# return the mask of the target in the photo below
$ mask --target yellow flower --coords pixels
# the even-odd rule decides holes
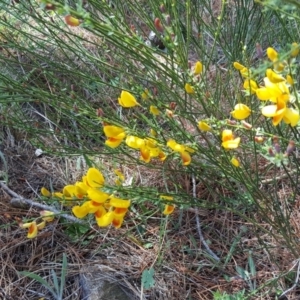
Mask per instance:
[[[22,223],[20,223],[19,226],[24,229],[27,228],[28,228],[28,231],[27,238],[33,238],[37,236],[38,231],[38,227],[36,223],[36,221],[32,221],[34,222]]]
[[[103,130],[106,137],[108,138],[105,143],[108,146],[112,148],[116,148],[117,147],[121,144],[123,140],[126,136],[125,130],[123,128],[111,125],[107,125],[103,127]]]
[[[267,77],[270,81],[270,82],[274,83],[278,83],[286,81],[285,80],[285,78],[280,75],[276,73],[271,69],[267,69],[266,73]]]
[[[90,199],[98,203],[103,203],[108,199],[110,195],[104,192],[97,189],[91,189],[93,188],[89,189],[87,193],[89,198]]]
[[[278,58],[278,54],[272,47],[268,47],[267,50],[267,55],[269,59],[273,62],[275,62]]]
[[[300,49],[298,44],[294,42],[293,44],[292,42],[291,53],[291,57],[296,57],[299,53],[299,51]]]
[[[232,130],[225,129],[222,133],[222,147],[224,147],[226,149],[235,149],[239,146],[240,140],[240,138],[234,138],[234,136]]]
[[[123,107],[128,108],[133,107],[139,105],[140,105],[137,101],[135,97],[130,93],[126,91],[122,91],[121,94],[121,95],[118,99],[119,104]]]
[[[241,120],[245,119],[250,116],[251,111],[249,107],[243,104],[239,103],[240,104],[236,104],[233,111],[232,110],[231,114],[235,119]]]
[[[45,210],[41,211],[40,210],[40,215],[41,215],[43,220],[47,222],[49,222],[53,221],[55,216],[53,212]]]
[[[248,79],[244,81],[244,83],[243,87],[252,94],[256,94],[255,93],[258,87],[255,81],[250,79]]]
[[[272,122],[274,126],[277,126],[281,121],[282,120],[286,123],[291,125],[293,127],[297,125],[299,120],[299,113],[296,109],[286,107],[286,102],[281,100],[278,100],[276,104],[270,105],[268,105],[262,108],[262,114],[266,117],[273,117]]]
[[[197,61],[194,67],[194,75],[200,75],[198,74],[202,73],[203,69],[203,66],[201,62],[199,61]]]
[[[169,215],[170,214],[174,211],[175,207],[175,205],[172,205],[166,204],[164,208],[163,214],[165,215]],[[164,200],[171,201],[174,199],[172,198],[174,197],[170,196],[161,195],[160,198]]]
[[[289,89],[285,82],[274,83],[270,81],[268,77],[264,78],[265,87],[259,88],[256,91],[256,96],[261,100],[266,101],[264,100],[269,100],[276,103],[278,99],[281,100],[288,102],[290,95]]]
[[[143,93],[142,92],[141,96],[143,100],[147,100],[149,97],[149,90],[147,89],[145,89]]]
[[[109,202],[110,206],[116,207],[119,208],[127,208],[129,207],[131,202],[130,200],[126,200],[113,197],[111,197]]]
[[[188,83],[185,84],[185,89],[186,93],[190,94],[194,94],[195,92],[193,87]]]
[[[138,138],[140,137],[132,136],[127,136],[126,140],[125,142],[127,146],[132,148],[135,149],[141,149],[145,144],[145,143],[144,139]]]
[[[41,190],[41,194],[46,197],[50,197],[51,196],[51,192],[47,189],[44,187],[42,187]]]
[[[114,212],[112,211],[110,211],[106,213],[102,216],[100,218],[96,217],[97,225],[100,227],[105,227],[109,226],[112,222],[114,218]]]
[[[159,115],[160,113],[160,112],[156,106],[151,105],[150,108],[150,112],[154,115]]]
[[[88,201],[84,203],[80,206],[77,205],[77,206],[72,207],[72,211],[74,215],[78,218],[80,218],[80,219],[85,217],[90,212],[89,208],[89,204],[88,202],[90,201]]]
[[[207,123],[203,121],[199,121],[198,124],[198,128],[202,131],[210,131],[211,129],[211,128]]]
[[[240,71],[241,70],[245,68],[246,67],[241,64],[237,62],[234,62],[233,65],[235,69]]]
[[[89,187],[96,188],[102,187],[104,183],[104,178],[102,174],[98,169],[94,168],[89,168],[89,169],[86,175],[86,180]]]
[[[182,160],[184,166],[186,166],[190,164],[191,162],[191,157],[189,153],[193,153],[194,151],[193,149],[187,146],[179,144],[175,141],[176,140],[171,139],[167,142],[167,146],[171,148],[174,151],[180,153]]]
[[[234,167],[239,167],[240,165],[240,163],[238,159],[234,157],[232,157],[231,161],[232,165],[236,166]]]

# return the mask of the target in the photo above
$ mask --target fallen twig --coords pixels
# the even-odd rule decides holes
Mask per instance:
[[[35,207],[55,213],[57,216],[61,216],[75,223],[84,224],[85,224],[85,222],[70,215],[62,213],[58,210],[50,206],[39,203],[23,197],[19,195],[10,189],[5,183],[1,182],[0,183],[1,188],[11,196],[12,196],[11,203],[12,206],[17,207],[22,207],[26,206],[31,207],[31,206]]]

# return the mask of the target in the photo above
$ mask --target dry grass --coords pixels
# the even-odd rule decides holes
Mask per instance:
[[[138,299],[141,292],[141,273],[155,264],[155,287],[142,292],[144,299],[212,299],[212,291],[218,290],[233,293],[243,289],[249,289],[248,284],[237,275],[236,266],[247,269],[249,251],[251,251],[256,267],[256,276],[250,279],[259,286],[274,280],[273,289],[272,284],[264,289],[267,294],[260,299],[275,299],[276,288],[287,289],[292,285],[285,277],[279,278],[290,270],[296,271],[297,267],[294,258],[284,245],[264,232],[259,236],[257,229],[232,213],[221,210],[201,210],[200,215],[202,228],[206,241],[210,241],[210,248],[225,261],[228,257],[227,263],[219,265],[209,259],[201,247],[197,234],[194,210],[177,211],[168,219],[163,232],[159,214],[155,214],[146,221],[139,218],[134,211],[130,213],[123,228],[119,230],[90,228],[82,237],[80,241],[72,242],[67,229],[71,225],[58,220],[50,224],[33,240],[26,239],[25,232],[17,226],[18,220],[37,216],[38,212],[34,209],[27,210],[11,207],[10,197],[2,190],[0,203],[1,209],[1,237],[0,241],[2,270],[0,278],[1,295],[2,299],[36,299],[40,297],[51,298],[46,289],[35,281],[20,275],[19,271],[33,271],[48,280],[52,269],[60,273],[62,254],[66,252],[68,261],[68,273],[63,299],[83,299],[84,288],[81,277],[86,275],[87,269],[91,273],[101,270],[102,278],[120,282],[131,295],[132,299]],[[65,163],[63,159],[55,160],[49,157],[35,158],[32,149],[28,144],[15,144],[14,152],[8,147],[4,152],[9,168],[10,188],[24,197],[35,197],[41,186],[48,184],[50,177],[55,190],[79,176],[80,172],[68,178],[65,177]],[[138,172],[143,179],[149,177],[149,184],[157,185],[161,180],[142,168],[135,170],[123,167],[128,176],[134,176]],[[300,231],[299,216],[296,209],[291,219],[295,234]],[[208,201],[216,201],[198,183],[196,195],[206,196]],[[286,299],[298,299],[300,292],[294,289]],[[260,219],[260,225],[268,230],[272,229]],[[236,241],[236,246],[231,255],[228,250]],[[269,251],[262,250],[262,242],[268,246]],[[74,165],[69,162],[68,167],[75,171]],[[286,198],[287,190],[280,195]],[[141,234],[138,230],[138,226],[144,230]],[[243,231],[242,227],[247,227],[247,231]],[[142,246],[152,244],[149,248]],[[189,183],[185,189],[190,189]]]

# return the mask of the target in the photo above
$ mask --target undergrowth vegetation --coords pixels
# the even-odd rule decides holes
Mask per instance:
[[[297,282],[299,275],[299,200],[299,111],[300,107],[299,78],[300,23],[298,3],[293,1],[261,1],[239,0],[219,1],[195,0],[177,1],[158,0],[142,1],[1,1],[0,20],[0,101],[1,139],[3,144],[9,132],[16,139],[28,141],[45,155],[76,158],[76,172],[87,175],[66,184],[61,191],[50,183],[45,183],[39,200],[56,209],[60,207],[62,212],[72,214],[85,222],[87,230],[94,226],[125,228],[124,236],[155,220],[160,227],[158,256],[163,256],[166,236],[182,227],[186,210],[193,214],[193,225],[197,230],[192,242],[197,244],[197,259],[205,259],[208,266],[229,282],[238,277],[243,283],[240,288],[225,291],[210,287],[202,292],[192,291],[189,297],[181,296],[177,299],[280,299],[291,293],[297,298]],[[29,228],[28,238],[35,238],[52,219],[60,217],[57,213],[44,212],[37,218],[31,217],[19,223],[22,228]],[[155,262],[143,275],[141,291],[149,289],[156,283],[147,272],[156,266]],[[218,225],[203,222],[208,214],[218,214],[222,219]],[[223,232],[228,214],[233,220],[230,237]],[[271,275],[258,276],[265,271],[265,256],[271,264],[268,270],[277,273]],[[226,275],[228,264],[234,265],[235,274]],[[238,256],[244,257],[244,266],[234,264]],[[66,226],[65,230],[70,233],[70,226]],[[201,272],[200,265],[194,272]]]

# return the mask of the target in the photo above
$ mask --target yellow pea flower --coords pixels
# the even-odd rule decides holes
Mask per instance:
[[[150,107],[150,111],[153,115],[157,115],[156,116],[160,114],[160,112],[156,106],[151,105]]]
[[[291,57],[296,57],[299,53],[300,48],[298,44],[294,42],[293,44],[292,42],[292,46],[291,48],[292,52],[291,53]]]
[[[245,68],[246,67],[241,64],[237,62],[234,62],[233,65],[235,69],[240,71],[241,70]]]
[[[118,99],[119,104],[123,107],[126,108],[130,108],[135,106],[140,105],[137,101],[135,97],[130,93],[126,91],[122,91],[120,97]]]
[[[203,66],[201,62],[199,61],[197,61],[194,67],[194,75],[200,75],[198,74],[202,73],[203,69]]]
[[[42,187],[41,190],[41,194],[46,197],[50,197],[51,196],[51,192],[47,189],[44,187]]]
[[[80,218],[80,219],[85,217],[85,216],[89,214],[89,204],[88,202],[90,201],[88,201],[81,205],[82,206],[77,205],[73,207],[72,206],[72,211],[74,215],[78,218]]]
[[[41,211],[40,210],[40,215],[41,215],[43,220],[47,222],[49,222],[53,221],[55,216],[53,212],[45,210]]]
[[[119,146],[122,142],[126,136],[125,130],[123,128],[116,126],[111,125],[107,125],[103,127],[103,130],[105,135],[108,139],[105,142],[106,145],[112,148],[115,148]]]
[[[34,222],[22,223],[20,223],[19,226],[24,229],[27,228],[28,228],[28,231],[27,238],[35,238],[37,235],[38,231],[38,227],[36,223],[36,221],[32,221]]]
[[[243,87],[252,94],[255,94],[258,87],[257,83],[254,80],[248,79],[244,81]]]
[[[232,165],[236,166],[234,167],[239,167],[240,165],[240,163],[238,159],[234,157],[232,157],[231,161]]]
[[[273,83],[278,83],[286,81],[284,80],[286,79],[282,76],[276,73],[271,69],[267,69],[266,74],[268,79]]]
[[[111,197],[109,203],[112,206],[118,208],[128,208],[130,206],[131,202],[130,200],[126,200],[113,197]]]
[[[163,214],[165,215],[169,215],[170,214],[174,211],[175,207],[175,205],[172,205],[166,204],[164,208]],[[172,198],[174,197],[170,196],[161,195],[160,198],[164,200],[171,201],[174,199]]]
[[[211,128],[207,123],[203,121],[199,121],[198,124],[198,128],[202,131],[210,131],[211,129]]]
[[[89,168],[87,173],[86,176],[86,180],[89,187],[96,188],[102,187],[105,181],[103,176],[101,172],[98,169],[94,168]]]
[[[188,83],[185,84],[185,89],[186,93],[190,94],[194,94],[195,92],[193,87]]]
[[[240,142],[240,138],[234,138],[234,136],[232,130],[225,129],[222,133],[222,147],[224,147],[226,149],[234,149],[238,148]]]
[[[105,227],[109,226],[112,222],[114,218],[114,212],[112,211],[110,211],[106,213],[102,216],[100,218],[96,217],[97,225],[100,227]]]
[[[98,203],[103,203],[108,199],[110,195],[106,193],[101,191],[98,189],[91,189],[93,188],[89,189],[87,193],[89,198],[90,199]]]
[[[273,62],[275,62],[278,58],[278,54],[276,50],[271,47],[268,47],[267,50],[267,55],[269,59]]]
[[[138,138],[140,137],[132,136],[127,136],[126,140],[125,142],[128,147],[135,149],[141,149],[145,144],[145,143],[144,139]]]
[[[251,111],[249,107],[243,104],[239,103],[240,104],[236,104],[233,111],[232,110],[231,114],[235,119],[241,120],[245,119],[250,116]]]

